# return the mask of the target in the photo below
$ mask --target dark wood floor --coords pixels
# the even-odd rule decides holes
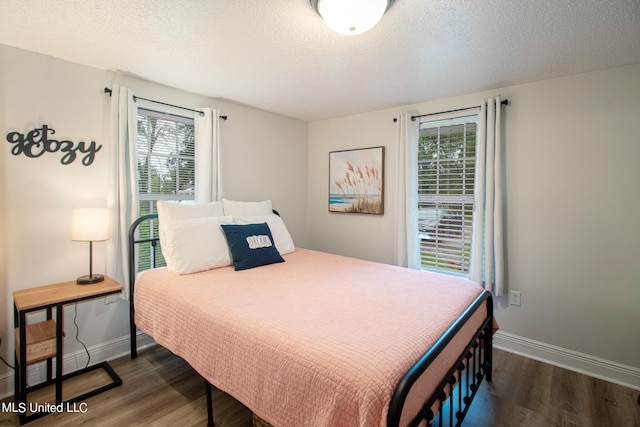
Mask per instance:
[[[483,382],[464,423],[468,427],[560,426],[603,427],[640,427],[640,408],[636,391],[502,351],[495,350],[493,382]],[[86,413],[52,414],[29,423],[29,427],[86,426],[206,426],[206,409],[204,382],[186,363],[163,348],[154,347],[141,352],[136,360],[125,358],[110,363],[124,381],[122,386],[86,400]],[[252,414],[248,409],[224,393],[214,390],[214,418],[218,427],[252,427]],[[106,375],[99,371],[74,383],[65,383],[64,390],[74,394],[80,389],[93,386],[107,380]],[[0,426],[18,425],[18,416],[12,413],[0,412]],[[46,401],[49,390],[43,390],[40,395],[32,394],[30,398],[38,402]]]

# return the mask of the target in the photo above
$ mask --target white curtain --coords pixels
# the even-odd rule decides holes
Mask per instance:
[[[195,113],[194,131],[195,129],[195,156],[196,160],[195,169],[196,188],[195,197],[195,202],[209,202],[221,200],[223,196],[221,173],[220,150],[219,121],[219,113],[218,109],[204,108],[202,110],[203,114]]]
[[[397,200],[395,206],[395,245],[394,256],[396,265],[417,269],[421,267],[419,245],[417,237],[418,233],[417,200],[417,168],[418,122],[411,120],[411,113],[401,113],[398,120],[396,144],[396,193]]]
[[[479,117],[478,142],[476,158],[475,208],[473,222],[473,232],[470,275],[471,280],[484,285],[485,289],[491,290],[498,296],[503,295],[505,286],[504,270],[503,211],[503,180],[504,168],[501,147],[501,97],[497,97],[482,101]]]
[[[134,91],[114,84],[111,95],[112,145],[110,163],[109,178],[108,207],[110,211],[110,238],[107,242],[106,248],[107,254],[107,274],[115,280],[124,285],[125,289],[124,295],[128,300],[129,290],[128,255],[128,233],[130,224],[138,217],[139,208],[138,203],[137,150],[137,108],[133,99]]]

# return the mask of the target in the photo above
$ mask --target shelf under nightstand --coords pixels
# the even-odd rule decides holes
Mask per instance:
[[[26,325],[26,365],[34,364],[33,363],[51,358],[56,355],[56,322],[52,319],[32,324]],[[15,328],[15,347],[17,354],[18,360],[20,360],[20,328]]]

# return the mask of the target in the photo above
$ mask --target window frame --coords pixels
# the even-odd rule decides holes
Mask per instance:
[[[417,168],[416,213],[418,220],[418,231],[416,237],[420,255],[420,269],[468,278],[471,261],[471,249],[473,233],[473,218],[475,211],[475,182],[479,124],[479,113],[478,108],[450,113],[434,115],[420,121],[418,128],[418,137],[415,163]],[[454,126],[463,126],[462,133],[463,137],[462,146],[464,150],[462,158],[437,159],[434,163],[438,165],[433,178],[425,170],[427,160],[421,158],[421,143],[425,129],[438,129],[437,144],[440,144],[441,128],[449,129]],[[441,194],[440,181],[440,163],[457,162],[462,164],[462,179],[458,187],[447,187],[460,192],[460,194]],[[475,127],[472,158],[466,155],[471,142],[467,140],[468,135],[467,124],[471,124]],[[458,213],[449,208],[448,227],[445,223],[445,214],[437,211],[455,205],[460,207]],[[430,190],[423,190],[430,184],[429,180],[435,180],[436,194],[428,194]],[[428,233],[430,223],[435,231],[433,236]],[[428,204],[434,206],[429,208],[423,207]],[[468,163],[474,165],[470,169]],[[459,255],[451,254],[459,251]]]
[[[175,151],[153,153],[153,149],[144,151],[141,147],[139,131],[136,135],[136,163],[138,190],[138,216],[157,212],[157,201],[163,200],[190,203],[195,202],[195,191],[196,187],[195,164],[196,155],[195,150],[195,118],[138,106],[136,113],[136,129],[139,130],[141,116],[151,116],[166,121],[185,124],[194,128],[192,133],[193,139],[191,146],[193,147],[193,156],[185,156],[180,154],[179,140],[170,141],[175,144]],[[157,159],[164,159],[165,163],[171,159],[191,161],[193,165],[191,172],[193,179],[193,191],[186,193],[181,193],[179,189],[180,183],[180,167],[176,167],[176,176],[175,180],[176,190],[173,194],[145,191],[141,188],[142,182],[142,174],[140,168],[144,156],[153,156]],[[154,251],[155,243],[149,242],[138,246],[138,271],[148,269],[152,264],[151,260],[154,259],[156,267],[167,265],[161,252]],[[145,238],[150,240],[159,237],[158,220],[152,220],[141,224],[138,231]],[[147,187],[149,190],[151,172],[147,173]],[[149,172],[152,167],[151,162],[147,162]]]

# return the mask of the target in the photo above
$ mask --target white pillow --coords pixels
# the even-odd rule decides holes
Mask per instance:
[[[174,222],[207,217],[224,216],[222,202],[198,203],[180,203],[172,201],[157,201],[159,235],[161,246],[161,250],[164,257],[167,258],[167,254],[165,251],[166,239],[165,232],[166,226]]]
[[[165,225],[165,232],[166,242],[163,247],[167,254],[165,258],[168,270],[173,273],[180,274],[188,274],[220,267],[231,265],[232,260],[228,245],[220,224],[229,224],[233,222],[233,217],[216,216],[179,221],[175,221]]]
[[[250,216],[238,217],[234,217],[234,223],[239,224],[256,224],[266,222],[270,230],[274,240],[275,245],[281,255],[287,254],[295,251],[295,245],[281,217],[272,213],[271,215]]]
[[[224,215],[229,215],[239,217],[266,215],[273,215],[271,199],[259,202],[254,202],[236,201],[225,199],[223,198],[222,202]]]

